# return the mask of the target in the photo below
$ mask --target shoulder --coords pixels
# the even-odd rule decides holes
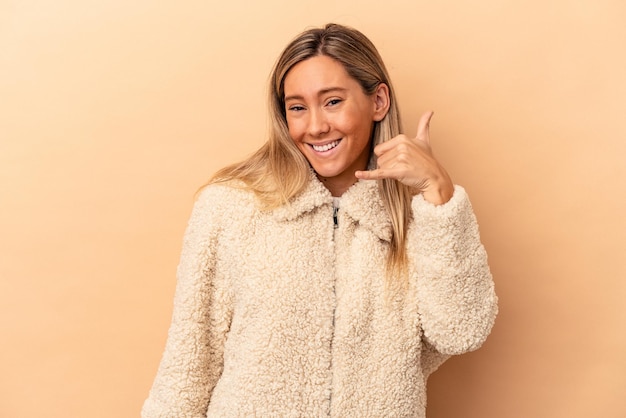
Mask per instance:
[[[245,190],[241,185],[235,182],[212,183],[204,187],[197,193],[189,221],[189,227],[201,230],[211,230],[217,228],[221,228],[229,223],[235,222],[240,219],[248,217],[252,211],[256,210],[257,205],[255,197],[253,192]]]
[[[254,193],[246,189],[244,183],[237,181],[227,181],[229,182],[213,183],[205,186],[197,193],[196,200],[194,204],[194,208],[210,208],[214,211],[236,207],[255,205],[255,198]]]

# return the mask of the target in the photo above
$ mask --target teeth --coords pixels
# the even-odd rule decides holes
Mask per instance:
[[[322,152],[327,151],[335,147],[339,144],[340,141],[338,140],[332,142],[322,146],[312,145],[312,146],[315,151]]]

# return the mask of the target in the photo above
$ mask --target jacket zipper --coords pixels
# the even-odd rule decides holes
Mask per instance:
[[[335,276],[333,284],[333,288],[334,304],[332,320],[332,330],[330,352],[331,360],[330,365],[331,381],[331,385],[329,397],[329,407],[328,416],[330,417],[332,413],[333,383],[334,385],[333,358],[333,349],[335,330],[335,318],[337,305],[336,290],[336,261],[334,269],[335,271]],[[336,260],[336,238],[338,226],[338,213],[339,207],[333,205],[333,224],[334,228],[333,235],[333,242],[334,246],[335,258]]]

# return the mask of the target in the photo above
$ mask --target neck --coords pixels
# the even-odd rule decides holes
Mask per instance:
[[[328,178],[317,175],[318,178],[322,183],[330,192],[333,197],[341,197],[357,180],[355,176],[351,179],[346,179]]]

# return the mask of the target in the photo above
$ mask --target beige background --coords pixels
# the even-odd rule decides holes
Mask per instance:
[[[355,26],[370,36],[387,62],[399,92],[407,132],[414,132],[419,114],[430,107],[436,111],[431,130],[435,151],[457,181],[471,193],[501,300],[501,312],[491,338],[481,350],[449,361],[429,382],[429,418],[553,418],[626,417],[626,271],[625,267],[626,187],[626,3],[620,0],[442,1],[373,0],[296,2],[188,1],[0,0],[0,417],[136,417],[152,381],[166,337],[182,235],[196,190],[214,170],[253,151],[265,139],[265,83],[275,57],[290,38],[306,27],[335,21]]]

